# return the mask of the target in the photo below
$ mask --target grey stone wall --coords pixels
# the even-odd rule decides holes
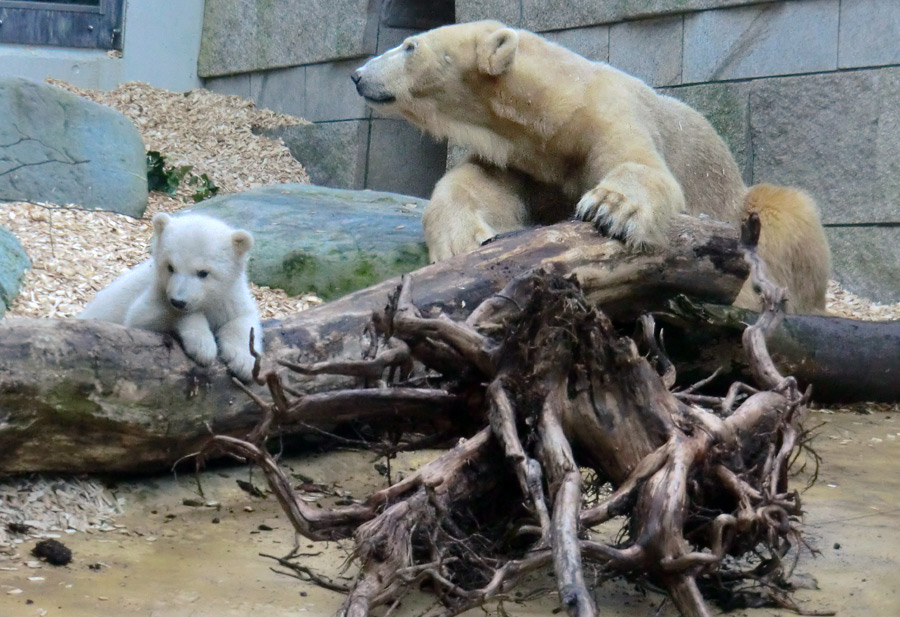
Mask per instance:
[[[199,68],[209,89],[252,99],[262,107],[303,117],[314,124],[276,131],[306,168],[313,183],[340,188],[369,188],[427,197],[446,167],[447,146],[428,137],[404,122],[379,117],[370,111],[357,94],[349,75],[368,58],[395,46],[415,32],[453,22],[453,1],[424,3],[413,0],[220,0],[207,3]]]
[[[701,110],[727,139],[748,183],[769,182],[796,185],[810,192],[820,204],[834,254],[835,277],[851,290],[885,302],[900,300],[900,0],[462,0],[426,3],[412,0],[220,0],[208,2],[200,69],[211,89],[245,95],[265,107],[301,115],[316,124],[285,130],[285,138],[316,181],[330,186],[375,188],[428,196],[448,160],[446,145],[436,144],[404,123],[372,116],[355,93],[348,73],[370,56],[394,46],[411,33],[449,22],[491,18],[535,31],[591,59],[611,63]],[[450,147],[451,164],[461,153]]]

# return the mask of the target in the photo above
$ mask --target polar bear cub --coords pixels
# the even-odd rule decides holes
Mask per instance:
[[[78,317],[82,319],[97,319],[144,329],[178,334],[187,355],[201,365],[210,365],[218,355],[235,375],[246,382],[251,379],[254,360],[248,348],[252,328],[255,350],[262,352],[261,325],[257,307],[249,289],[246,273],[248,254],[253,245],[253,236],[245,230],[236,230],[218,220],[203,215],[189,214],[173,217],[159,212],[153,218],[153,238],[151,242],[151,258],[122,275],[95,297]]]

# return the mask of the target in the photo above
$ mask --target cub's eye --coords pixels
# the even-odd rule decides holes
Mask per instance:
[[[170,273],[174,273],[174,269],[172,265],[170,263],[167,267],[168,272]]]
[[[209,272],[205,270],[198,270],[197,273],[198,278],[204,279],[205,278],[209,275]]]
[[[405,44],[403,48],[404,52],[409,53],[413,51],[417,48],[417,43],[414,41],[410,41],[406,43]]]

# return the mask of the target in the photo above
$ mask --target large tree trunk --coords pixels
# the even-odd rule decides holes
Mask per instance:
[[[187,359],[173,337],[104,323],[74,320],[7,319],[0,322],[0,472],[50,471],[135,472],[163,468],[198,448],[210,433],[244,435],[259,419],[259,408],[232,383],[222,366],[202,368]],[[415,302],[426,315],[439,312],[460,319],[515,277],[536,269],[563,276],[575,275],[590,303],[599,304],[613,317],[662,308],[666,300],[683,293],[708,302],[731,303],[749,272],[739,251],[737,230],[723,224],[681,216],[672,228],[670,249],[660,254],[634,254],[617,242],[602,237],[587,223],[567,223],[534,229],[494,241],[473,253],[427,267],[408,275],[415,289]],[[370,352],[371,338],[367,332],[374,312],[382,310],[400,281],[390,280],[265,327],[265,361],[359,360]],[[292,388],[306,392],[323,392],[358,384],[359,378],[293,376]],[[312,400],[306,422],[332,425],[346,416],[349,406],[316,406]],[[455,400],[436,401],[435,410],[455,404]]]

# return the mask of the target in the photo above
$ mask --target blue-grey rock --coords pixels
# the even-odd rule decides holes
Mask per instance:
[[[30,267],[30,261],[25,251],[15,236],[4,228],[0,227],[0,318],[4,314],[19,292],[21,283],[26,270]]]
[[[333,189],[311,185],[288,184],[263,187],[251,191],[214,198],[192,207],[189,211],[216,217],[232,225],[251,231],[255,238],[248,269],[249,278],[254,283],[283,289],[292,295],[313,291],[324,299],[331,299],[426,265],[427,255],[421,223],[421,215],[426,202],[417,198],[392,193]]]
[[[126,117],[117,111],[82,98],[51,85],[18,78],[0,78],[0,200],[13,201],[19,200],[46,201],[61,204],[73,203],[86,208],[108,210],[136,217],[142,216],[147,204],[146,156],[140,134]]]

